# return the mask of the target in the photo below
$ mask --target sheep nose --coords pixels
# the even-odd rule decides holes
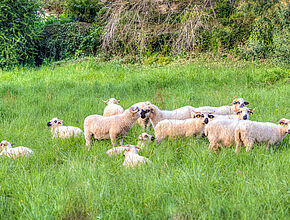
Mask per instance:
[[[141,114],[141,118],[144,119],[146,117],[146,113],[142,108]]]
[[[47,121],[47,126],[51,126],[52,125],[50,121],[48,123]]]
[[[204,124],[208,124],[208,118],[205,118],[204,122],[206,123]]]
[[[290,128],[288,131],[288,134],[290,134]]]
[[[243,118],[243,120],[247,120],[247,115],[244,115]]]
[[[151,141],[154,141],[155,139],[155,137],[153,137],[152,136]]]

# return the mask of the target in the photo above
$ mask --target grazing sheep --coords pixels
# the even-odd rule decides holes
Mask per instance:
[[[150,120],[152,124],[154,129],[159,122],[166,119],[171,119],[182,120],[191,118],[191,113],[195,108],[191,106],[185,106],[175,110],[171,111],[164,110],[160,110],[156,105],[150,104],[152,105],[149,105],[145,108],[142,109],[141,114],[141,118],[143,118],[143,119],[147,117],[151,119]]]
[[[28,155],[33,153],[34,152],[30,149],[26,147],[21,146],[13,148],[12,147],[13,144],[5,140],[0,143],[0,149],[3,151],[0,153],[0,157],[2,155],[4,155],[10,158],[12,157],[14,158],[22,156],[28,156]]]
[[[107,105],[104,110],[103,116],[107,117],[115,115],[121,114],[125,111],[124,110],[120,105],[117,104],[121,101],[119,100],[114,99],[116,98],[111,98],[109,99],[105,101],[104,101]]]
[[[98,140],[103,139],[110,139],[114,147],[116,144],[116,138],[120,139],[120,145],[122,145],[123,137],[126,136],[130,129],[138,118],[140,117],[140,110],[138,107],[134,108],[135,107],[131,107],[126,110],[121,114],[113,116],[107,117],[102,116],[98,115],[91,115],[85,118],[84,123],[84,128],[86,143],[87,146],[89,146],[91,142],[92,137]]]
[[[84,133],[80,128],[71,126],[63,126],[63,120],[61,120],[57,118],[53,118],[53,119],[48,122],[47,121],[47,126],[52,128],[51,129],[52,137],[55,138],[67,138],[79,136],[83,135]]]
[[[148,159],[142,156],[138,155],[138,150],[137,152],[138,146],[133,145],[129,145],[129,150],[125,151],[124,156],[125,156],[125,160],[124,161],[123,166],[127,167],[131,167],[133,168],[138,165],[145,163],[150,163],[152,162]]]
[[[152,136],[146,133],[141,133],[143,134],[139,135],[138,142],[137,146],[141,149],[143,148],[148,144],[153,141],[154,141],[155,138]],[[125,146],[114,147],[110,149],[105,153],[110,157],[114,155],[115,156],[121,154],[123,151],[128,150],[129,150],[129,145],[123,145]]]
[[[196,135],[200,134],[199,135],[201,136],[203,134],[204,126],[209,123],[209,121],[213,119],[214,115],[211,114],[213,113],[203,112],[196,112],[194,110],[192,116],[194,117],[190,119],[180,120],[169,120],[167,119],[160,122],[159,122],[155,128],[155,132],[156,142],[158,143],[162,140],[166,138],[186,137]]]
[[[247,121],[243,121],[243,123],[240,123],[235,130],[236,152],[238,154],[243,144],[246,146],[246,151],[249,151],[252,147],[254,143],[266,143],[266,148],[269,149],[271,145],[279,144],[287,134],[287,133],[290,134],[290,120],[284,118],[280,120],[278,125],[273,123],[265,122]]]
[[[218,151],[220,145],[225,146],[223,147],[233,146],[235,142],[235,130],[238,125],[241,121],[240,120],[222,119],[215,119],[217,120],[212,120],[209,124],[205,126],[204,132],[208,139],[210,143],[209,148],[209,150],[214,150],[217,155]]]
[[[244,107],[240,109],[234,114],[228,115],[215,115],[215,120],[218,119],[225,119],[242,120],[249,120],[249,116],[252,115],[253,115],[253,111],[256,109],[250,109],[246,107]]]
[[[249,103],[250,102],[246,102],[243,98],[239,98],[234,100],[233,99],[232,106],[227,106],[215,107],[207,106],[201,107],[194,109],[197,111],[204,111],[213,112],[217,115],[229,115],[233,114],[239,110],[240,109],[244,107],[244,105],[248,105]]]
[[[147,115],[143,118],[139,118],[137,121],[137,124],[141,126],[141,127],[146,129],[148,130],[151,124],[149,117]],[[148,101],[144,102],[140,102],[133,105],[133,107],[138,107],[140,109],[145,109],[148,107],[146,106],[153,105]]]

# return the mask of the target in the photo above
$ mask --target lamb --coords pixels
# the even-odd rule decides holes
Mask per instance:
[[[138,142],[137,147],[140,149],[144,148],[145,146],[153,141],[154,141],[155,138],[152,136],[146,133],[141,133],[138,138]],[[123,151],[128,150],[130,145],[123,145],[125,146],[114,147],[108,150],[106,153],[109,157],[118,155],[122,153]]]
[[[110,139],[114,147],[118,137],[121,146],[123,142],[123,137],[126,136],[129,131],[135,122],[140,116],[140,110],[138,107],[134,108],[135,107],[131,107],[126,110],[121,114],[113,116],[106,117],[99,115],[91,115],[86,117],[84,121],[84,129],[86,144],[89,148],[91,141],[92,137],[98,140],[105,139]]]
[[[169,120],[167,119],[160,122],[159,122],[155,128],[155,132],[156,142],[159,143],[162,139],[173,137],[171,138],[182,137],[186,137],[196,135],[200,134],[199,135],[201,136],[203,134],[204,126],[210,122],[214,117],[215,116],[211,114],[213,113],[205,112],[197,112],[193,111],[193,118],[189,119],[181,120]]]
[[[152,124],[154,129],[159,122],[163,120],[168,119],[182,120],[191,118],[191,113],[195,108],[191,106],[185,106],[175,110],[171,111],[161,110],[155,105],[151,104],[152,105],[149,105],[145,108],[142,109],[141,114],[141,118],[143,119],[147,117],[150,118],[151,124]]]
[[[127,167],[131,167],[133,168],[138,165],[140,165],[144,163],[150,163],[152,162],[148,159],[142,156],[138,155],[138,150],[137,152],[138,147],[134,145],[129,145],[129,150],[125,151],[124,156],[125,156],[125,160],[124,161],[123,166]]]
[[[252,147],[254,143],[266,143],[266,148],[269,149],[271,145],[278,145],[284,138],[287,134],[290,134],[290,119],[281,118],[278,125],[273,123],[265,122],[248,121],[244,121],[237,126],[235,130],[236,153],[239,153],[242,145],[244,144],[246,147],[246,151],[249,151]]]
[[[2,155],[4,155],[10,158],[12,157],[14,158],[22,156],[27,156],[33,153],[33,151],[29,148],[21,146],[13,148],[12,147],[13,144],[5,140],[3,140],[0,144],[0,149],[3,151],[0,153],[0,157]]]
[[[149,117],[147,117],[147,114],[144,118],[140,118],[137,120],[137,124],[141,126],[141,127],[146,129],[148,130],[151,124]],[[146,108],[150,105],[153,105],[148,101],[144,102],[140,102],[133,105],[133,107],[137,107],[141,109],[148,109]]]
[[[114,99],[116,98],[111,98],[109,99],[105,101],[104,101],[107,105],[104,110],[103,116],[107,117],[110,116],[121,114],[125,111],[124,110],[120,105],[117,104],[121,101],[119,100]]]
[[[232,106],[227,106],[215,107],[207,106],[196,108],[196,111],[204,111],[213,112],[217,115],[229,115],[233,114],[246,105],[249,105],[250,103],[245,101],[243,98],[237,98],[239,99],[234,99],[232,103]]]
[[[205,126],[204,132],[208,139],[210,143],[209,148],[209,150],[214,150],[217,155],[218,151],[218,150],[221,145],[225,147],[232,146],[235,144],[235,130],[239,123],[244,121],[237,120],[225,119],[215,119],[217,120],[212,120],[209,124]]]
[[[215,117],[215,119],[225,119],[242,120],[249,120],[249,116],[252,115],[253,115],[253,110],[254,112],[255,108],[254,109],[250,109],[246,107],[244,107],[240,109],[234,114],[228,115],[214,115]]]
[[[47,126],[52,128],[51,129],[52,137],[55,138],[63,138],[61,139],[67,138],[80,136],[84,134],[84,133],[80,128],[71,126],[63,126],[63,120],[61,120],[57,118],[53,118],[53,119],[48,122],[47,121]]]

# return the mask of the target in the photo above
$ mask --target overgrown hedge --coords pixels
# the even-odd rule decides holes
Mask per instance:
[[[39,64],[46,60],[59,60],[87,55],[95,56],[98,52],[104,54],[108,57],[116,56],[144,57],[161,56],[183,55],[204,52],[211,52],[215,54],[225,56],[229,54],[244,59],[261,59],[270,58],[274,61],[289,64],[289,3],[285,0],[261,0],[257,1],[251,0],[242,0],[238,1],[226,0],[205,1],[201,0],[163,0],[159,1],[151,0],[133,0],[127,1],[121,0],[111,1],[89,0],[43,0],[43,7],[56,13],[57,17],[50,17],[45,20],[39,21],[39,15],[40,7],[37,0],[2,0],[0,4],[1,11],[0,16],[0,68],[7,67],[13,65],[30,63]]]

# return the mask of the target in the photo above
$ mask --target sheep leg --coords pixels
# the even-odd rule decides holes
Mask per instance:
[[[119,141],[120,145],[123,146],[123,138],[120,138]]]
[[[266,146],[266,149],[269,150],[271,145],[270,142],[271,141],[269,141]]]
[[[242,146],[242,142],[238,142],[236,147],[235,152],[237,154],[239,154]]]
[[[86,146],[88,146],[88,150],[90,150],[90,146],[89,148],[92,138],[92,133],[90,132],[85,132],[85,134]]]
[[[250,142],[246,144],[246,152],[247,152],[252,149],[253,143],[254,142]]]
[[[117,144],[116,138],[117,139],[116,135],[110,134],[110,136],[111,142],[114,148]]]

